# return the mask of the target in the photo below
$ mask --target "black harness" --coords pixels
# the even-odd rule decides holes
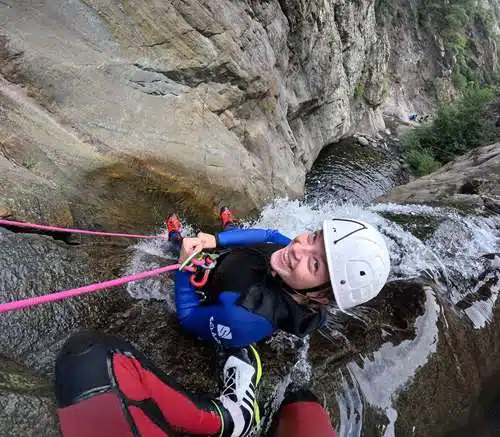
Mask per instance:
[[[212,304],[218,301],[219,294],[224,291],[238,292],[240,296],[237,303],[249,311],[264,317],[277,328],[301,337],[308,334],[321,326],[326,318],[326,309],[322,308],[316,311],[298,303],[290,295],[292,291],[277,275],[273,275],[270,266],[271,254],[285,246],[270,244],[257,245],[233,248],[222,252],[217,260],[217,265],[210,275],[209,279],[203,290],[207,297],[206,304]]]

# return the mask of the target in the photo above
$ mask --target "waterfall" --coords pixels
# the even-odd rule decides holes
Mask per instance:
[[[399,279],[424,278],[434,282],[433,289],[426,288],[425,313],[417,318],[415,326],[416,337],[412,340],[406,340],[396,346],[389,342],[384,344],[371,356],[363,356],[347,364],[341,371],[342,385],[336,394],[340,415],[339,434],[343,437],[361,436],[363,411],[367,404],[385,412],[389,422],[383,431],[384,436],[391,437],[395,435],[394,427],[398,414],[393,404],[398,392],[410,382],[418,368],[423,366],[436,350],[440,306],[437,299],[447,301],[477,329],[483,328],[491,320],[493,307],[498,296],[500,280],[498,269],[500,257],[494,255],[482,256],[500,252],[500,218],[466,215],[449,208],[412,205],[378,204],[365,206],[348,203],[340,204],[332,201],[313,205],[304,202],[279,199],[266,206],[257,221],[244,223],[244,226],[278,229],[290,238],[304,231],[319,229],[324,218],[345,217],[361,219],[375,226],[382,232],[390,250],[392,267],[389,281]],[[136,245],[128,273],[155,267],[157,262],[172,262],[175,257],[168,242],[146,241]],[[131,295],[138,298],[165,299],[170,309],[174,311],[172,282],[162,278],[154,278],[128,286]],[[289,384],[296,378],[297,369],[303,369],[304,381],[311,376],[307,372],[307,347],[303,345],[297,348],[297,362],[276,387],[268,402],[273,412],[277,409]],[[290,346],[290,340],[281,333],[274,341],[273,347]],[[489,296],[476,295],[484,284],[492,284]],[[339,338],[337,327],[333,322],[331,338]],[[484,271],[488,259],[493,269]],[[496,282],[487,282],[496,277]]]

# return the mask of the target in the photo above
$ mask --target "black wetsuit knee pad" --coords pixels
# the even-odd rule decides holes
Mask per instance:
[[[112,335],[89,331],[84,331],[71,336],[66,342],[56,360],[56,398],[58,408],[62,408],[76,403],[94,394],[106,392],[110,390],[113,384],[110,367],[110,359],[115,351],[128,352],[135,354],[136,350],[132,345]]]

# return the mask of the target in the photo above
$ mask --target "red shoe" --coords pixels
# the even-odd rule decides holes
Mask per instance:
[[[168,233],[176,232],[179,233],[181,232],[181,224],[179,219],[176,214],[171,214],[166,218],[166,222]]]
[[[220,210],[220,214],[219,216],[222,222],[223,227],[226,227],[226,225],[234,223],[234,219],[233,214],[231,209],[225,206],[222,206]]]

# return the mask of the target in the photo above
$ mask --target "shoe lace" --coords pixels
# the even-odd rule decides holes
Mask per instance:
[[[232,400],[232,401],[237,402],[237,397],[235,393],[236,392],[237,376],[237,370],[234,366],[228,369],[224,379],[224,388],[220,396],[225,396]]]

